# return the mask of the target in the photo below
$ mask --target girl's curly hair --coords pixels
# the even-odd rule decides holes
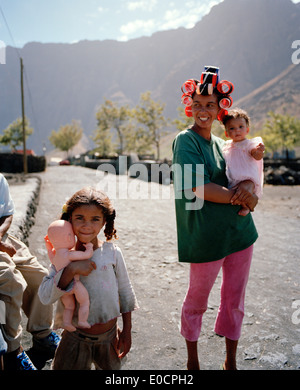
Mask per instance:
[[[65,220],[70,221],[73,211],[79,207],[86,205],[94,205],[102,209],[105,221],[105,226],[104,233],[107,241],[111,241],[113,238],[117,240],[117,232],[114,226],[115,216],[116,218],[116,213],[111,201],[105,193],[92,187],[85,187],[74,194],[67,202],[64,206],[62,214],[61,219]]]

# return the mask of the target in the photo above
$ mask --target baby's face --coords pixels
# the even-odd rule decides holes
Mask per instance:
[[[230,138],[235,142],[240,142],[246,139],[246,137],[249,132],[249,127],[247,127],[246,119],[242,118],[237,118],[235,119],[230,119],[226,124],[226,129],[225,133],[226,137]]]

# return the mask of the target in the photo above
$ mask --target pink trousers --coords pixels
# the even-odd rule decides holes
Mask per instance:
[[[248,280],[253,251],[253,245],[242,251],[234,253],[220,260],[206,263],[194,263],[190,265],[190,279],[189,288],[182,307],[181,320],[181,333],[186,340],[191,341],[197,341],[199,337],[201,329],[203,315],[207,309],[208,297],[220,270],[222,268],[223,275],[221,291],[221,300],[215,324],[215,332],[219,335],[224,336],[231,340],[236,340],[240,339],[242,323],[244,315],[244,303],[246,287]]]

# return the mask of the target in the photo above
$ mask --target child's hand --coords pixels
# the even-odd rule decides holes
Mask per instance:
[[[89,260],[80,260],[78,261],[73,261],[66,267],[65,268],[59,281],[58,286],[60,289],[65,290],[74,278],[75,274],[76,275],[88,276],[91,272],[97,268],[95,263],[93,261]]]
[[[258,145],[253,149],[252,149],[251,153],[252,157],[256,159],[257,160],[261,160],[263,158],[264,154],[265,148],[264,144],[261,143]]]
[[[80,261],[71,262],[68,266],[68,268],[72,268],[69,270],[74,274],[72,275],[77,275],[88,276],[92,271],[96,269],[96,265],[93,261],[89,260],[78,260]]]
[[[119,328],[118,331],[118,339],[116,347],[117,352],[120,359],[123,359],[131,349],[131,331],[129,330],[127,331],[123,329],[122,332]]]

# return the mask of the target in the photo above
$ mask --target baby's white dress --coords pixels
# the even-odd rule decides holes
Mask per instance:
[[[263,192],[263,184],[264,180],[263,169],[263,159],[259,160],[254,159],[250,154],[251,150],[259,144],[263,142],[261,137],[257,137],[252,139],[246,139],[240,142],[234,142],[230,140],[226,142],[223,148],[223,154],[226,164],[226,173],[229,183],[229,188],[235,188],[241,181],[252,180],[255,184],[255,194],[260,198]]]

